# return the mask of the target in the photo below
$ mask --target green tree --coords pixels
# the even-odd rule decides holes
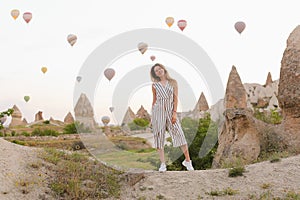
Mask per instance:
[[[218,131],[217,124],[211,120],[210,115],[208,114],[203,118],[199,119],[199,121],[188,118],[183,118],[181,125],[186,137],[189,148],[189,153],[195,169],[206,169],[211,168],[212,162],[217,149],[218,143],[217,144]],[[167,169],[174,170],[183,170],[184,168],[181,163],[185,158],[183,154],[177,159],[173,156],[177,156],[181,148],[175,148],[171,146],[165,146],[166,151],[171,160],[175,160]],[[204,140],[206,145],[202,147]]]
[[[0,118],[7,116],[9,116],[15,111],[13,109],[9,109],[6,111],[0,112]],[[3,125],[0,121],[0,129],[4,128],[3,127]]]

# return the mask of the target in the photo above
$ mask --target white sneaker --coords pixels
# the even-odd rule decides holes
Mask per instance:
[[[167,171],[166,164],[165,163],[161,163],[159,170],[159,172],[163,172]]]
[[[189,161],[191,162],[187,162],[185,159],[182,163],[183,167],[184,165],[188,171],[193,171],[194,169],[192,165],[192,160]]]

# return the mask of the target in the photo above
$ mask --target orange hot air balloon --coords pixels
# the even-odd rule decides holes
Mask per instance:
[[[105,77],[110,81],[114,76],[115,74],[115,70],[111,68],[107,68],[104,72]]]
[[[150,59],[153,61],[157,58],[153,55],[149,57],[151,58]]]
[[[31,21],[32,17],[32,13],[28,12],[25,12],[23,15],[23,19],[27,22],[25,23],[29,23]]]
[[[143,55],[147,50],[148,46],[149,45],[143,42],[140,42],[138,45],[139,52],[140,51]]]
[[[67,37],[67,39],[70,45],[72,46],[76,43],[77,39],[77,36],[73,34],[69,34]]]
[[[187,25],[187,24],[186,20],[180,20],[177,22],[177,26],[183,31]]]
[[[174,18],[172,17],[167,17],[165,20],[166,24],[170,27],[172,26],[174,22]]]
[[[11,16],[16,20],[18,17],[20,13],[19,10],[15,9],[11,11]]]
[[[107,116],[103,116],[101,119],[103,123],[105,126],[110,122],[110,118]]]
[[[247,25],[243,22],[241,21],[237,21],[239,22],[236,22],[234,26],[237,32],[241,34],[244,30],[246,26]]]
[[[44,74],[47,72],[47,67],[42,67],[41,70]]]

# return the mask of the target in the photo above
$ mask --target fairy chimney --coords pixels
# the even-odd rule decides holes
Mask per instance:
[[[221,130],[218,140],[219,143],[217,151],[213,161],[213,167],[221,167],[222,162],[234,159],[238,157],[242,159],[245,163],[249,163],[257,159],[260,152],[260,146],[259,135],[255,125],[255,120],[253,119],[251,110],[247,108],[246,99],[246,91],[243,86],[240,78],[235,67],[233,66],[229,76],[225,95],[226,99],[224,116],[225,114],[225,122]]]
[[[9,126],[10,127],[18,126],[21,125],[25,125],[25,124],[22,120],[22,114],[18,107],[15,104],[12,109],[14,110],[14,111],[11,116],[12,118],[12,120]]]
[[[122,123],[122,125],[125,125],[132,122],[135,118],[135,114],[134,113],[130,107],[129,106],[124,116]]]
[[[71,113],[69,111],[68,113],[65,117],[64,119],[64,123],[69,124],[73,123],[74,121],[74,119]]]
[[[75,115],[76,120],[83,124],[87,127],[94,130],[96,123],[94,119],[94,113],[93,108],[89,100],[86,95],[82,93],[79,98],[76,104],[74,109]]]
[[[283,57],[281,61],[281,65],[279,85],[278,92],[278,99],[279,105],[282,110],[282,113],[284,118],[283,122],[284,130],[284,135],[290,147],[300,150],[300,86],[299,88],[300,82],[300,26],[297,26],[290,35],[287,41],[287,46],[284,52]]]
[[[41,111],[37,111],[39,112],[35,114],[35,122],[39,121],[44,120],[42,114],[44,113]]]
[[[194,111],[198,111],[199,112],[203,111],[207,111],[209,108],[206,98],[203,92],[202,91],[199,99],[194,109]]]
[[[151,118],[148,112],[147,113],[147,109],[146,111],[142,105],[139,110],[137,112],[136,117],[139,118],[145,119],[149,121],[151,120]]]
[[[269,71],[268,74],[267,79],[265,85],[266,86],[271,86],[273,82],[272,79],[271,73]]]
[[[245,89],[243,85],[239,75],[237,71],[235,66],[232,66],[232,69],[229,75],[229,79],[228,79],[225,97],[225,105],[226,109],[235,108],[246,108],[247,106],[247,94]]]

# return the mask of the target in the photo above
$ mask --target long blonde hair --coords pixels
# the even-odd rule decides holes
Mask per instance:
[[[170,76],[165,66],[159,63],[157,63],[151,67],[151,69],[150,73],[151,79],[153,82],[158,82],[162,80],[155,74],[154,68],[157,66],[161,67],[164,71],[164,73],[166,77],[166,78],[173,87],[173,88],[177,87],[177,81]]]

